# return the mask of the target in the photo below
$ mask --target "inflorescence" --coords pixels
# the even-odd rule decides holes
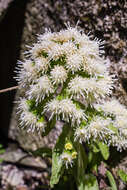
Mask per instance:
[[[116,100],[105,101],[106,97],[112,93],[113,85],[113,77],[108,73],[105,59],[103,57],[104,50],[103,49],[103,42],[97,39],[91,40],[90,36],[86,35],[83,31],[81,31],[76,28],[68,27],[67,29],[56,32],[46,31],[43,35],[39,35],[37,41],[26,53],[26,58],[23,62],[19,62],[19,69],[17,78],[20,88],[24,88],[24,97],[19,100],[19,109],[21,125],[29,131],[34,132],[35,130],[42,132],[49,126],[45,116],[48,112],[49,116],[49,121],[55,118],[57,120],[62,120],[68,123],[74,132],[74,137],[75,141],[91,143],[97,140],[101,140],[110,146],[116,146],[118,150],[125,149],[127,146],[127,111],[124,105],[122,105]],[[61,155],[61,159],[68,165],[68,163],[72,164],[74,158],[76,158],[77,154],[74,150],[70,153],[65,146],[65,152]]]

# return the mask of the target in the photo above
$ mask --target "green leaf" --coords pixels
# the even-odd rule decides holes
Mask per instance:
[[[2,154],[6,152],[4,151],[6,150],[2,149],[0,150],[0,154]]]
[[[35,156],[48,157],[52,157],[52,149],[45,147],[44,148],[40,148],[34,151],[32,151],[32,154]]]
[[[79,162],[80,165],[78,166],[82,166],[84,168],[84,172],[87,166],[88,162],[87,154],[86,156],[85,150],[82,144],[79,143],[79,150],[78,154]]]
[[[1,164],[4,160],[5,159],[1,159],[0,157],[0,162]]]
[[[88,160],[89,163],[88,166],[89,171],[95,171],[97,174],[97,169],[100,164],[101,160],[102,162],[102,157],[99,147],[97,150],[95,149],[97,151],[93,151],[93,144],[91,144],[87,147],[89,147]],[[99,148],[99,153],[98,151]]]
[[[87,166],[88,160],[88,159],[85,153],[85,149],[84,149],[82,144],[79,143],[78,145],[78,149],[77,154],[78,152],[77,168],[77,180],[78,190],[83,190],[84,188],[84,180],[85,170]]]
[[[118,135],[118,129],[111,124],[107,127]]]
[[[66,138],[69,133],[70,127],[66,125],[65,127],[64,125],[62,132],[57,141],[54,150],[53,148],[52,159],[52,172],[50,182],[50,186],[53,188],[55,184],[57,184],[64,171],[64,167],[63,162],[60,161],[60,156],[62,153],[64,149],[65,141]]]
[[[6,153],[5,152],[5,148],[4,150],[2,144],[0,144],[0,154]],[[1,164],[4,160],[5,159],[0,158],[0,162]]]
[[[3,147],[1,143],[0,146],[0,154],[1,154],[5,153],[5,149]]]
[[[91,174],[89,174],[85,175],[84,183],[85,183],[84,189],[83,187],[81,190],[99,190],[98,184],[97,180],[95,176]]]
[[[109,182],[112,188],[112,190],[117,190],[117,188],[114,177],[113,176],[110,171],[109,172],[107,169],[106,174],[109,180]]]
[[[117,173],[118,173],[118,175],[121,179],[123,182],[127,183],[127,175],[123,170],[119,169]]]
[[[100,151],[100,150],[97,146],[96,144],[92,144],[92,149],[94,153],[96,153]]]
[[[93,152],[91,151],[89,151],[88,156],[88,163],[92,163],[91,162],[93,158]]]
[[[100,150],[102,155],[105,160],[108,160],[110,154],[109,151],[109,147],[105,144],[102,142],[97,142],[97,144]]]

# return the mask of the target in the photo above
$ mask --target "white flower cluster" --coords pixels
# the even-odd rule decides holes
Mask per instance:
[[[25,92],[24,99],[20,100],[19,107],[20,113],[21,125],[28,127],[28,131],[34,131],[34,129],[39,128],[43,130],[45,125],[45,121],[41,122],[38,122],[39,118],[50,112],[50,119],[54,118],[66,121],[72,126],[76,128],[75,137],[81,141],[88,141],[99,139],[110,145],[117,146],[119,149],[126,148],[127,130],[127,109],[115,100],[114,100],[100,104],[106,97],[111,94],[113,86],[113,80],[107,71],[106,62],[103,57],[103,42],[97,39],[91,40],[89,36],[85,35],[83,31],[81,31],[76,28],[68,27],[67,29],[56,32],[46,31],[43,35],[39,35],[37,41],[26,53],[26,60],[23,62],[19,62],[19,69],[17,79],[20,87],[24,89]],[[29,109],[27,104],[22,102],[27,102],[27,100],[36,102],[35,103],[32,110]],[[88,108],[94,109],[92,119],[89,120],[89,115],[92,115]],[[82,124],[85,120],[87,124],[83,126]],[[103,113],[103,116],[95,113]],[[66,153],[63,157],[67,157]],[[62,97],[59,100],[58,96]]]
[[[117,147],[117,150],[122,150],[122,148],[125,149],[127,148],[127,110],[124,105],[120,104],[116,99],[112,99],[112,100],[105,102],[102,104],[96,104],[94,105],[95,109],[99,112],[103,112],[103,116],[105,117],[95,116],[89,124],[78,128],[77,129],[75,134],[77,140],[78,138],[82,144],[83,140],[85,142],[90,142],[91,138],[93,141],[100,140],[104,142],[109,145],[111,145]]]
[[[83,127],[84,128],[79,128],[77,129],[75,134],[77,139],[78,137],[80,141],[80,142],[87,141],[89,142],[90,139],[92,139],[96,141],[98,139],[105,141],[106,141],[105,135],[106,136],[107,136],[111,137],[114,132],[107,127],[110,125],[111,121],[108,117],[108,119],[103,119],[102,117],[96,116],[88,125]]]
[[[85,120],[85,115],[83,110],[81,109],[77,109],[75,104],[71,101],[73,100],[68,99],[58,100],[55,99],[46,104],[45,109],[44,107],[44,111],[50,111],[51,113],[50,119],[52,119],[52,118],[55,114],[59,120],[61,119],[68,122],[71,122],[72,126],[73,125],[76,123],[78,125],[80,124],[81,120]]]
[[[116,99],[112,99],[111,101],[108,101],[102,104],[95,105],[95,106],[97,110],[102,110],[107,116],[108,114],[113,116],[114,117],[113,124],[121,133],[127,137],[127,110],[124,105],[120,104]]]
[[[43,58],[38,58],[34,60],[34,61],[30,59],[31,60],[26,60],[23,62],[19,61],[18,63],[18,67],[17,70],[19,70],[16,78],[21,88],[28,87],[28,85],[33,84],[35,83],[38,78],[48,70],[48,60],[46,60],[46,58],[41,57]],[[36,61],[36,65],[35,63]]]
[[[23,99],[20,99],[19,103],[19,107],[18,107],[20,115],[20,125],[24,128],[26,127],[27,128],[27,132],[34,132],[36,130],[39,134],[41,131],[45,131],[46,125],[47,127],[46,121],[44,121],[44,119],[40,121],[38,117],[37,119],[37,116],[29,110],[29,106],[26,99],[25,98],[21,98]]]
[[[69,89],[68,88],[69,93],[73,96],[76,96],[78,99],[81,95],[85,100],[87,98],[89,101],[92,95],[93,99],[94,97],[93,101],[98,101],[101,99],[99,98],[104,98],[106,93],[107,94],[109,95],[111,92],[111,86],[110,86],[112,81],[111,80],[111,79],[107,77],[108,78],[104,78],[100,80],[99,80],[95,78],[84,78],[80,76],[76,76],[76,77],[72,79],[68,85]]]
[[[127,117],[127,110],[125,106],[119,103],[121,102],[117,101],[119,100],[113,99],[112,100],[104,102],[103,104],[95,104],[94,106],[98,111],[102,111],[101,110],[105,112],[103,113],[109,114],[113,114],[117,116],[123,116]]]
[[[29,99],[35,98],[36,102],[40,102],[46,97],[44,96],[49,96],[49,94],[54,92],[54,90],[50,80],[49,80],[48,76],[44,75],[42,76],[38,79],[36,84],[34,84],[30,85],[30,89],[25,93],[27,94]]]

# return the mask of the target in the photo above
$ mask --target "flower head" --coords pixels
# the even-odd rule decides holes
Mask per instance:
[[[72,159],[76,159],[77,157],[77,153],[78,152],[74,151],[72,153]]]
[[[66,64],[66,68],[70,71],[73,72],[81,70],[82,67],[83,57],[78,54],[71,54],[73,55],[68,55]]]
[[[79,110],[77,109],[75,104],[69,99],[55,100],[55,99],[51,101],[52,102],[47,103],[45,107],[45,111],[47,110],[51,112],[52,113],[51,116],[52,119],[53,115],[56,115],[59,120],[61,115],[61,119],[68,122],[71,121],[72,123],[70,124],[74,124],[76,122],[78,124],[80,123],[82,119],[85,119],[85,115],[83,111],[84,110],[79,109]]]
[[[27,132],[34,132],[35,130],[40,133],[40,131],[44,131],[46,126],[47,125],[45,120],[41,118],[41,121],[38,116],[33,113],[35,112],[30,111],[30,108],[28,103],[26,99],[24,98],[22,99],[20,99],[19,103],[18,110],[20,114],[20,124],[23,128],[27,128]]]
[[[73,163],[73,159],[71,154],[67,152],[63,152],[65,153],[62,153],[60,159],[65,163],[66,167],[67,169],[69,164],[71,167]]]
[[[36,84],[30,86],[30,88],[27,92],[29,100],[30,99],[35,98],[37,103],[38,102],[39,102],[45,98],[45,96],[49,96],[50,93],[53,93],[54,90],[52,86],[51,82],[47,76],[45,75],[43,76],[38,79]]]
[[[96,104],[94,105],[97,110],[102,110],[106,113],[109,114],[113,114],[119,116],[125,116],[126,118],[127,114],[127,110],[124,105],[120,104],[120,102],[118,100],[114,99],[112,99],[112,100],[104,102],[103,104]]]
[[[74,161],[77,157],[77,155],[78,155],[76,151],[71,152],[67,151],[65,151],[61,154],[60,159],[61,162],[62,160],[65,164],[67,169],[70,164],[71,168]]]
[[[95,117],[89,124],[81,128],[77,128],[75,135],[77,140],[77,137],[80,141],[81,142],[85,141],[84,142],[88,141],[89,143],[89,140],[93,140],[94,141],[99,140],[103,141],[107,143],[108,139],[110,139],[110,138],[114,132],[108,127],[111,123],[111,121],[108,117],[108,119],[104,119],[100,117]]]
[[[73,147],[71,143],[69,142],[65,144],[65,149],[68,150],[72,150]]]
[[[51,71],[50,73],[51,77],[52,80],[54,84],[61,84],[65,82],[67,78],[67,72],[63,66],[56,65]]]
[[[104,53],[103,46],[103,42],[96,38],[93,40],[81,30],[78,30],[77,27],[73,27],[67,26],[67,29],[56,32],[47,31],[42,35],[38,35],[38,40],[26,53],[26,58],[23,62],[19,62],[19,65],[17,79],[19,86],[24,89],[24,98],[19,101],[19,110],[21,125],[26,127],[28,131],[41,130],[45,128],[46,124],[43,115],[50,120],[62,120],[70,125],[70,130],[75,131],[75,139],[82,143],[84,141],[90,142],[98,140],[105,142],[109,145],[116,146],[117,149],[126,148],[127,134],[127,112],[126,108],[114,99],[110,101],[105,101],[107,96],[108,96],[112,93],[113,85],[113,78],[107,70],[106,61],[101,55]],[[71,144],[67,143],[65,147],[66,151],[62,153],[61,158],[67,165],[73,163],[73,159],[77,156],[76,151],[72,149]],[[28,101],[35,102],[29,106]]]

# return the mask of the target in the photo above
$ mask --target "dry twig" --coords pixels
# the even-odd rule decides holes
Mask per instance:
[[[13,87],[12,87],[0,90],[0,93],[8,92],[9,91],[14,90],[19,88],[19,86],[15,86]]]

